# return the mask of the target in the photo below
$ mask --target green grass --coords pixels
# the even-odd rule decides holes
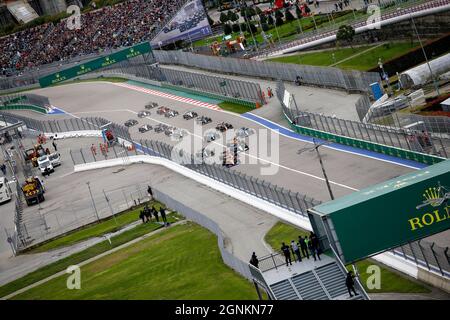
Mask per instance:
[[[111,217],[78,230],[73,231],[66,235],[53,240],[31,249],[26,253],[37,253],[44,252],[65,246],[69,246],[88,239],[101,236],[108,233],[114,232],[131,223],[139,220],[139,213],[143,206],[143,205],[136,208],[115,215],[115,218]],[[154,205],[158,211],[162,205],[162,204],[156,201],[151,201],[150,206]],[[168,220],[173,223],[173,217],[168,216],[172,221]]]
[[[175,226],[107,256],[81,267],[81,290],[68,290],[66,286],[67,275],[59,277],[14,297],[19,300],[42,299],[142,299],[240,299],[258,299],[252,284],[229,268],[223,263],[217,244],[217,237],[205,229],[193,223],[189,222],[183,225]]]
[[[371,259],[367,259],[356,263],[358,270],[360,274],[360,279],[365,289],[369,293],[389,293],[393,292],[398,293],[428,293],[432,291],[415,281],[398,274],[398,273],[378,264]],[[372,265],[380,267],[381,276],[380,277],[380,289],[369,289],[367,286],[367,280],[371,275],[371,273],[367,273],[367,268]],[[347,266],[347,270],[352,270],[351,266]]]
[[[146,224],[141,224],[136,227],[111,238],[112,245],[106,240],[78,253],[72,255],[55,262],[48,265],[0,287],[0,297],[2,297],[50,276],[60,271],[65,270],[68,266],[77,264],[100,254],[113,248],[121,245],[132,240],[162,227],[160,224],[152,223],[148,223]]]
[[[279,251],[282,245],[282,242],[284,242],[288,245],[292,240],[298,241],[298,236],[309,236],[309,232],[292,226],[281,222],[277,222],[266,235],[265,238],[266,243],[270,245],[274,250]]]
[[[369,49],[375,47],[376,45],[356,47],[354,48],[341,48],[333,50],[320,51],[274,58],[269,60],[276,62],[318,66],[329,66],[338,63],[336,67],[344,69],[348,69],[366,71],[377,67],[379,58],[385,61],[396,58],[405,54],[409,51],[417,47],[417,43],[403,42],[396,42],[380,46],[374,49],[350,59],[340,63],[338,62]],[[336,55],[334,60],[332,56],[333,52]]]
[[[383,62],[402,56],[411,50],[417,47],[418,43],[404,42],[397,42],[395,43],[390,43],[386,45],[383,45],[368,52],[357,57],[348,60],[344,62],[337,65],[337,67],[345,69],[351,69],[365,71],[369,70],[378,66],[378,61],[380,57]]]
[[[361,52],[370,48],[370,46],[365,46],[361,47],[349,48],[344,48],[333,50],[293,55],[288,56],[284,57],[279,57],[270,59],[270,61],[276,62],[287,63],[291,63],[307,65],[322,66],[329,66],[346,58],[352,55],[357,54]],[[333,52],[335,55],[335,61],[332,56]]]
[[[217,105],[224,110],[236,113],[241,114],[254,110],[254,108],[246,106],[239,104],[228,102],[222,102]]]
[[[357,266],[361,276],[361,281],[363,285],[368,293],[386,293],[390,292],[401,293],[428,293],[430,290],[417,282],[405,277],[394,271],[392,271],[370,259],[357,262]],[[275,251],[280,251],[281,243],[284,242],[287,244],[292,240],[297,240],[299,235],[306,236],[304,235],[309,235],[309,232],[281,222],[279,222],[265,235],[265,240]],[[367,278],[372,274],[367,274],[367,268],[371,265],[376,265],[380,267],[381,275],[381,285],[379,290],[367,288]],[[347,266],[348,270],[351,270],[351,266]]]

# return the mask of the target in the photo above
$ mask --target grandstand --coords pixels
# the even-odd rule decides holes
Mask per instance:
[[[49,23],[1,38],[0,45],[3,49],[0,54],[0,66],[4,74],[13,74],[20,71],[34,69],[43,65],[55,62],[61,62],[80,56],[112,50],[122,47],[126,47],[149,40],[155,31],[156,25],[162,25],[184,4],[185,0],[171,0],[162,2],[155,0],[150,1],[142,0],[130,0],[113,6],[109,6],[85,13],[81,17],[82,28],[78,30],[67,30],[65,19],[55,24]]]

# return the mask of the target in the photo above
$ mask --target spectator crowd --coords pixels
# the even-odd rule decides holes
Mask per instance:
[[[185,1],[181,0],[130,0],[113,6],[109,6],[93,11],[81,15],[81,29],[70,30],[65,19],[54,25],[50,23],[7,36],[0,39],[0,70],[2,74],[13,73],[19,71],[33,69],[41,65],[69,60],[75,57],[133,45],[150,39],[156,24],[162,23],[176,12]]]

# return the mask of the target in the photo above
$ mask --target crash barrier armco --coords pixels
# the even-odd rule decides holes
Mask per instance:
[[[133,151],[119,146],[120,150],[113,148],[108,157],[115,157],[114,161],[120,161],[116,164],[110,163],[100,156],[97,158],[88,150],[71,151],[71,155],[77,171],[104,167],[110,165],[119,165],[145,162],[162,165],[206,185],[216,189],[220,186],[220,191],[238,200],[242,201],[276,216],[281,219],[307,230],[312,230],[309,221],[305,213],[307,209],[320,203],[306,196],[286,190],[242,173],[224,168],[218,165],[182,165],[173,161],[173,146],[157,141],[141,141],[140,144],[134,143]],[[71,135],[70,131],[78,131],[78,136],[83,136],[83,129],[89,135],[108,124],[110,129],[118,136],[120,145],[130,144],[131,139],[128,129],[101,118],[85,118],[81,119],[50,121],[39,121],[21,116],[7,114],[0,112],[11,124],[22,120],[29,128],[51,134],[57,132],[62,136]],[[450,266],[448,262],[448,248],[443,248],[422,240],[395,249],[390,252],[403,259],[385,258],[378,258],[383,262],[402,269],[406,268],[402,261],[407,260],[419,266],[442,276],[449,278]],[[189,160],[191,156],[184,154],[185,159]],[[26,231],[25,225],[21,225],[21,230]],[[410,275],[417,278],[417,272]],[[145,156],[138,156],[144,152]],[[63,132],[62,128],[69,131]],[[75,153],[79,151],[79,157]]]
[[[209,75],[198,73],[153,66],[142,60],[136,59],[132,61],[123,61],[116,66],[110,67],[100,72],[104,75],[110,73],[123,74],[125,78],[133,76],[160,82],[165,86],[175,86],[174,89],[196,94],[204,95],[216,99],[254,107],[256,103],[264,104],[261,88],[259,84],[253,82],[233,79]]]
[[[46,97],[34,94],[30,94],[16,94],[0,96],[0,110],[31,110],[37,112],[47,114],[47,108],[50,106],[49,99]]]
[[[163,64],[172,64],[193,67],[223,74],[233,74],[253,77],[287,81],[294,81],[297,76],[301,77],[302,84],[330,88],[335,88],[355,92],[369,92],[369,85],[380,80],[378,73],[372,73],[357,71],[345,71],[338,68],[330,67],[321,67],[260,61],[245,59],[228,58],[202,55],[179,51],[167,51],[155,50],[154,53],[157,61]]]
[[[279,82],[277,88],[277,96],[282,107],[285,116],[293,130],[298,133],[362,149],[376,152],[409,160],[415,161],[429,165],[440,162],[446,159],[447,155],[445,142],[438,138],[429,137],[433,144],[431,151],[435,151],[440,148],[440,156],[424,153],[422,149],[419,149],[420,144],[414,144],[410,140],[411,136],[407,130],[391,127],[368,124],[352,121],[339,119],[334,117],[320,115],[300,110],[302,106],[297,106],[295,100],[291,98],[291,106],[287,107],[284,103],[284,94],[285,90],[283,82]]]

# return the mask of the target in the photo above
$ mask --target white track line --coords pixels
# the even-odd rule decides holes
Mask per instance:
[[[294,172],[303,175],[323,181],[325,181],[325,179],[321,177],[301,171],[287,167],[286,166],[263,159],[244,152],[243,154],[249,157],[271,165],[277,166],[286,170]],[[353,191],[358,191],[360,190],[340,183],[336,182],[330,180],[330,183],[343,188],[349,189]],[[169,126],[173,126],[173,125],[153,118],[151,117],[146,117],[146,119],[154,121],[158,123],[164,124]],[[190,132],[189,130],[185,129],[188,133],[190,135],[199,139],[203,142],[203,137]],[[218,143],[220,142],[213,141],[212,143],[222,147],[226,147],[225,145]],[[139,113],[131,110],[128,110],[127,111],[135,114]],[[271,130],[276,132],[278,132],[275,130]]]

